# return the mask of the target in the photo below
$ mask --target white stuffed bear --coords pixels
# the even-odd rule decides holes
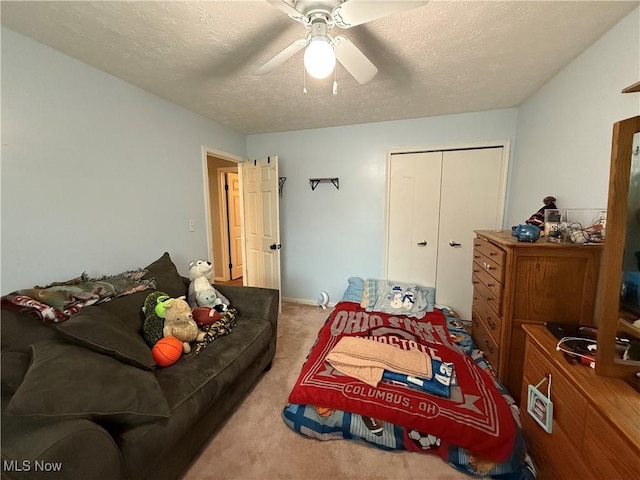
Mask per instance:
[[[187,355],[191,350],[190,342],[196,341],[200,342],[204,339],[205,333],[200,331],[196,323],[193,319],[192,311],[185,299],[186,297],[182,296],[178,298],[171,298],[163,303],[165,314],[163,333],[164,337],[173,336],[182,342],[183,346],[183,352]]]
[[[230,305],[229,301],[215,289],[211,283],[212,270],[212,266],[210,262],[202,260],[198,260],[190,263],[189,268],[189,279],[191,280],[188,291],[188,304],[193,309],[202,306],[214,307],[217,306],[223,310]]]

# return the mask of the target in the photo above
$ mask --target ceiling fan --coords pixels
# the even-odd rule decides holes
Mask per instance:
[[[369,1],[347,0],[266,0],[271,4],[285,13],[294,20],[303,24],[309,30],[306,38],[294,41],[256,71],[256,75],[264,75],[272,71],[305,47],[304,63],[306,72],[316,78],[325,78],[334,71],[336,59],[361,84],[365,84],[375,76],[378,70],[374,64],[349,40],[344,35],[332,36],[332,29],[336,27],[346,29],[388,16],[394,13],[418,7],[429,2],[423,1]]]

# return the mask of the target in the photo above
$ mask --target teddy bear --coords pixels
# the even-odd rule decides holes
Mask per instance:
[[[142,310],[145,316],[143,324],[143,338],[149,347],[153,347],[157,341],[164,337],[163,329],[164,327],[164,309],[163,311],[164,302],[170,298],[165,292],[155,291],[148,295],[145,300]]]
[[[191,350],[191,342],[196,341],[200,342],[204,339],[205,333],[200,331],[196,323],[193,318],[192,311],[183,295],[181,297],[169,299],[163,302],[164,313],[165,315],[163,333],[164,337],[173,336],[180,340],[183,345],[183,353],[188,354]]]
[[[226,310],[230,303],[226,298],[217,291],[211,283],[212,271],[212,267],[211,262],[200,260],[190,262],[189,269],[189,275],[190,283],[188,291],[188,304],[193,309],[201,306],[205,306],[214,308],[218,311],[222,311]]]

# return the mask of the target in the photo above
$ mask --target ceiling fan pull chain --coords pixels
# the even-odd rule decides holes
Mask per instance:
[[[303,64],[303,94],[307,94],[306,83],[306,69]]]
[[[332,91],[333,95],[337,95],[337,68],[334,68],[334,76],[333,85],[333,89]]]

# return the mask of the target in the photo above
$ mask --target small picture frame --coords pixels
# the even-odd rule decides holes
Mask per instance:
[[[528,386],[528,393],[527,410],[530,416],[548,433],[552,433],[553,417],[553,404],[550,398],[548,397],[537,388],[541,384]]]

